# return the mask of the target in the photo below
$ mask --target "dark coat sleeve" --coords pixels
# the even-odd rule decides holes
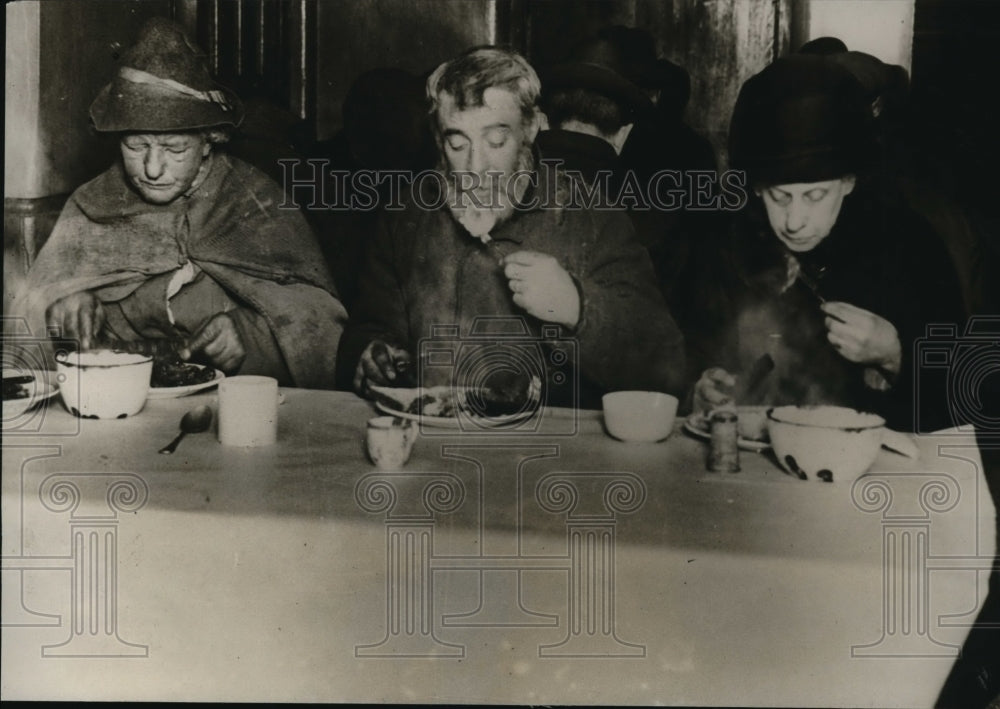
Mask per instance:
[[[595,213],[596,226],[593,230],[582,273],[575,274],[581,295],[581,319],[576,329],[582,375],[600,388],[609,391],[629,389],[652,389],[680,395],[684,386],[685,371],[683,337],[658,289],[648,254],[634,237],[630,222],[624,214],[613,212]]]
[[[909,430],[932,431],[963,423],[951,419],[948,386],[940,372],[922,366],[919,360],[920,352],[924,349],[929,326],[953,330],[961,336],[964,320],[964,305],[961,288],[951,259],[942,241],[923,220],[914,214],[901,221],[903,228],[897,235],[894,251],[889,254],[895,265],[889,264],[886,275],[895,296],[894,312],[890,317],[899,337],[902,356],[901,369],[887,395],[887,418],[891,426]]]
[[[294,379],[289,371],[277,342],[266,319],[263,315],[250,308],[238,307],[225,313],[232,319],[246,351],[246,357],[237,374],[268,376],[276,378],[281,386],[294,386]]]
[[[400,256],[396,229],[399,215],[384,212],[378,221],[373,237],[368,245],[360,274],[358,296],[352,315],[340,343],[337,360],[337,388],[351,391],[354,374],[361,355],[370,342],[378,339],[403,349],[408,341],[408,323],[406,307],[398,265]]]
[[[686,386],[690,389],[704,371],[712,367],[720,367],[729,371],[736,371],[739,367],[739,343],[734,326],[738,307],[737,301],[742,288],[737,275],[730,241],[735,238],[730,231],[730,222],[720,220],[715,229],[707,231],[691,241],[688,259],[678,275],[675,287],[677,295],[672,299],[674,314],[684,336],[687,365]]]

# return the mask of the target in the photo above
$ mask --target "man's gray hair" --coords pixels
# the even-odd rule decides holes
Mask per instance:
[[[490,88],[504,88],[516,96],[524,120],[528,122],[534,118],[541,87],[537,73],[523,57],[515,52],[491,46],[473,48],[439,65],[427,80],[426,88],[432,116],[439,110],[441,93],[446,93],[453,97],[457,108],[461,110],[483,106],[483,93]]]

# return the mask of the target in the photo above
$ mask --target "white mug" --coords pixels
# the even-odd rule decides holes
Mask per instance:
[[[248,447],[266,446],[276,443],[279,396],[277,380],[271,377],[243,375],[225,378],[218,385],[219,408],[218,429],[218,440],[225,445]]]

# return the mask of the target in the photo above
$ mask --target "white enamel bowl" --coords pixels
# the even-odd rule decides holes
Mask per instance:
[[[57,356],[56,361],[60,395],[65,407],[75,415],[83,418],[116,419],[134,415],[143,409],[150,387],[153,362],[152,356],[107,350],[95,350],[87,352],[76,352]]]
[[[878,415],[835,406],[815,406],[811,407],[781,406],[768,411],[768,431],[772,447],[779,462],[788,472],[803,477],[831,482],[851,482],[870,469],[882,445],[885,421]]]

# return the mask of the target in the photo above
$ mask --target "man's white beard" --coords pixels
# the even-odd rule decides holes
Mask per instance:
[[[515,184],[510,180],[511,174],[485,177],[489,182],[487,190],[460,190],[458,182],[463,173],[457,174],[445,168],[443,171],[447,177],[447,205],[453,216],[471,235],[485,244],[492,240],[491,231],[511,217],[514,211],[513,200],[523,196],[515,193]],[[530,145],[523,145],[519,155],[515,173],[528,172],[534,170],[534,158]],[[468,184],[469,176],[466,172],[463,187]]]

